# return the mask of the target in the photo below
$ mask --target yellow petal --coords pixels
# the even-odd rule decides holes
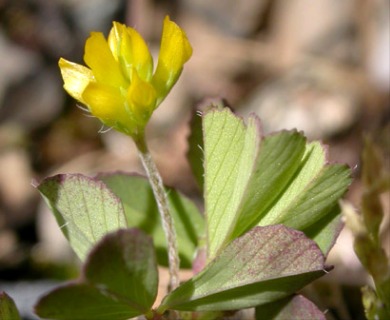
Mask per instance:
[[[174,22],[170,20],[169,16],[166,16],[164,20],[163,30],[161,44],[159,60],[160,59],[164,61],[174,69],[180,69],[184,63],[188,61],[192,54],[192,48],[184,31]]]
[[[64,89],[75,99],[85,104],[85,102],[82,97],[83,92],[89,83],[94,82],[94,77],[92,71],[86,67],[66,60],[62,58],[59,61],[59,65],[64,82]]]
[[[123,25],[119,23],[114,21],[108,37],[108,44],[111,51],[116,61],[117,60],[118,62],[120,52],[120,48],[121,40],[123,32]]]
[[[176,82],[181,73],[184,63],[188,61],[192,54],[192,48],[184,31],[176,24],[170,20],[168,16],[165,17],[164,22],[160,51],[157,68],[153,78],[153,83],[161,96],[160,99],[164,97]]]
[[[132,81],[127,93],[127,98],[129,110],[137,121],[141,126],[145,126],[155,108],[156,104],[156,92],[153,86],[149,83],[142,80],[138,75],[135,69],[133,69],[132,76]]]
[[[123,59],[124,64],[127,71],[131,75],[132,68],[136,69],[139,76],[145,81],[150,81],[153,71],[153,60],[149,50],[144,40],[138,32],[132,28],[128,27],[124,29],[121,47],[121,52],[120,54]]]
[[[107,42],[102,33],[98,32],[92,32],[90,37],[86,40],[84,59],[86,63],[91,69],[97,81],[103,84],[108,85],[119,88],[120,87],[127,87],[127,82],[124,77],[121,71],[119,63],[115,59],[109,47]]]
[[[83,98],[91,113],[98,118],[104,123],[109,126],[115,126],[116,123],[120,121],[126,121],[127,116],[128,117],[124,107],[126,102],[124,98],[120,93],[119,89],[99,83],[90,83],[84,91]]]

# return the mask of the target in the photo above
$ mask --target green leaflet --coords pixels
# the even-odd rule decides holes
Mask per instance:
[[[57,220],[59,226],[74,250],[81,260],[84,260],[88,252],[96,242],[98,242],[104,235],[113,230],[126,227],[125,215],[121,201],[100,181],[78,174],[63,174],[47,178],[37,187],[54,214]]]
[[[275,223],[288,213],[288,211],[294,201],[296,201],[297,195],[304,194],[307,186],[317,174],[318,175],[325,163],[325,156],[321,144],[317,141],[312,143],[306,144],[304,153],[299,160],[300,165],[295,172],[295,176],[291,180],[288,185],[278,197],[269,210],[266,215],[261,221],[261,225],[273,224]]]
[[[204,115],[203,125],[205,146],[205,202],[207,222],[208,248],[208,253],[210,258],[215,256],[218,250],[222,247],[226,240],[231,225],[235,222],[237,209],[239,205],[252,171],[256,155],[259,142],[259,125],[257,119],[251,117],[246,128],[242,120],[234,116],[229,109],[226,108],[221,111],[213,109]]]
[[[81,278],[77,281],[55,289],[40,299],[35,309],[37,314],[44,318],[63,320],[73,319],[77,320],[90,319],[111,319],[115,320],[126,319],[143,314],[149,313],[157,295],[158,275],[155,255],[151,238],[138,229],[123,229],[107,235],[93,248],[84,266]]]
[[[318,142],[313,142],[306,145],[306,149],[300,165],[287,187],[280,195],[277,200],[263,218],[259,221],[258,225],[265,225],[281,223],[296,229],[302,230],[316,241],[325,254],[328,252],[332,246],[340,230],[340,210],[337,203],[344,193],[351,182],[350,171],[346,165],[328,165],[326,157],[326,153],[322,145]]]
[[[256,225],[259,221],[267,218],[270,208],[280,201],[281,194],[292,180],[300,164],[305,148],[306,139],[303,135],[295,131],[282,131],[282,132],[265,137],[261,143],[260,149],[256,160],[256,164],[246,188],[237,213],[237,221],[231,232],[231,239],[237,237]],[[275,221],[273,224],[279,223]]]
[[[301,232],[286,227],[282,225],[275,225],[264,227],[256,227],[233,241],[213,260],[201,272],[169,294],[163,301],[159,311],[170,309],[181,310],[204,311],[233,310],[251,307],[276,301],[292,294],[308,283],[325,274],[324,257],[318,246]]]
[[[4,292],[0,292],[0,319],[19,320],[21,319],[17,308],[12,298]]]
[[[303,231],[317,242],[323,252],[327,253],[332,246],[340,230],[340,212],[338,201],[345,192],[351,180],[349,167],[341,165],[332,165],[328,163],[326,151],[319,142],[307,143],[303,134],[295,131],[283,131],[260,138],[258,119],[254,116],[250,116],[247,127],[242,120],[227,109],[215,108],[205,113],[203,122],[205,157],[205,197],[209,252],[209,259],[213,258],[230,242],[256,225],[262,226],[282,223],[286,225]]]

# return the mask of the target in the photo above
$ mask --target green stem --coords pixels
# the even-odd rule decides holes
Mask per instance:
[[[163,228],[168,246],[168,254],[169,268],[170,282],[168,291],[171,291],[178,287],[180,283],[179,276],[179,267],[180,263],[178,253],[176,233],[172,217],[170,213],[166,193],[163,184],[162,179],[147,147],[144,135],[143,134],[136,137],[139,138],[134,140],[138,149],[141,160],[149,179],[159,210]]]

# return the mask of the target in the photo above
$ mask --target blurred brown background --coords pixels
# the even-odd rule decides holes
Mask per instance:
[[[178,0],[174,1],[130,0],[0,0],[0,287],[18,295],[17,284],[30,285],[32,280],[70,278],[77,273],[73,256],[31,182],[58,172],[80,172],[89,174],[111,170],[142,171],[132,141],[113,131],[98,133],[102,126],[97,120],[87,116],[64,91],[57,63],[60,56],[82,64],[84,42],[90,31],[102,31],[107,35],[112,20],[124,22],[140,31],[157,58],[163,17],[167,14],[185,29],[194,49],[193,57],[186,65],[182,77],[169,96],[153,117],[148,129],[150,146],[167,184],[177,187],[193,198],[199,197],[185,158],[189,119],[194,107],[207,97],[223,97],[243,117],[254,111],[261,117],[264,132],[293,128],[305,131],[309,139],[321,139],[330,145],[330,160],[348,163],[354,169],[355,181],[347,197],[358,206],[361,190],[359,175],[363,133],[370,133],[383,151],[388,168],[390,159],[390,113],[389,96],[390,74],[389,51],[390,45],[389,0],[291,0],[287,1],[253,0]],[[342,235],[331,257],[337,266],[333,276],[335,284],[329,315],[339,319],[358,319],[363,315],[343,302],[347,287],[356,288],[368,281],[352,250],[350,236],[347,229]],[[47,284],[39,282],[41,288],[32,287],[28,297],[20,298],[19,305],[36,297]],[[390,200],[387,194],[383,202],[389,212]],[[26,318],[32,318],[27,305]]]

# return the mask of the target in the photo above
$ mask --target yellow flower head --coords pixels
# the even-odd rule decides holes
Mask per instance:
[[[184,31],[167,17],[164,20],[160,52],[156,69],[153,75],[153,60],[145,42],[139,33],[134,29],[114,21],[107,41],[101,32],[92,32],[86,42],[84,58],[87,67],[60,58],[59,65],[64,82],[64,88],[71,96],[88,107],[89,111],[106,125],[135,138],[142,133],[152,113],[164,99],[176,82],[182,71],[184,63],[188,61],[192,54],[192,49]]]

